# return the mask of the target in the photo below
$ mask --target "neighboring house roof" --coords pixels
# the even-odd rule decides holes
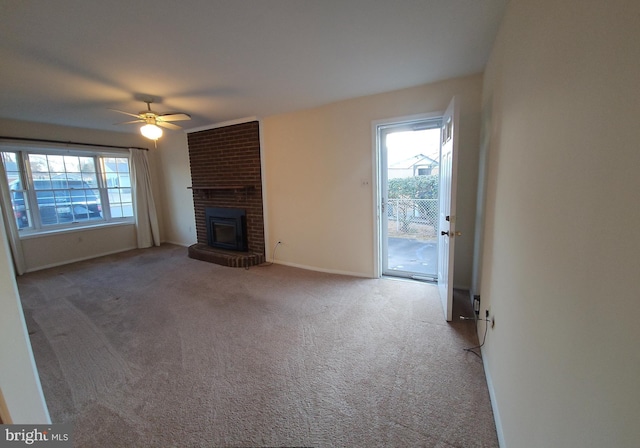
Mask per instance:
[[[418,165],[423,166],[425,165],[438,166],[438,161],[435,160],[423,154],[418,154],[411,157],[394,163],[389,166],[389,169],[409,169]]]

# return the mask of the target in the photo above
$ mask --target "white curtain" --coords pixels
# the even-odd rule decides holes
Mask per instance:
[[[23,254],[22,247],[11,201],[11,196],[3,163],[0,159],[0,208],[2,212],[2,217],[6,231],[7,237],[11,251],[14,267],[17,274],[22,275],[26,271],[26,267]]]
[[[160,236],[158,223],[156,209],[152,193],[150,172],[147,154],[145,150],[130,148],[131,172],[131,181],[134,200],[137,238],[137,244],[138,248],[143,248],[160,245]]]

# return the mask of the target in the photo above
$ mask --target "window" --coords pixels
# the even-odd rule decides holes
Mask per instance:
[[[18,229],[25,233],[34,233],[39,231],[72,228],[101,223],[119,221],[132,221],[133,211],[128,157],[121,154],[113,154],[65,151],[56,151],[52,149],[18,149],[1,151],[9,187],[12,206]]]
[[[118,157],[101,157],[102,168],[102,172],[105,173],[105,187],[107,191],[108,200],[111,218],[133,217],[132,193],[130,180],[129,163],[128,158]]]

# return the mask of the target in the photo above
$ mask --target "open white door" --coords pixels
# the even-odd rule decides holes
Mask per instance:
[[[455,104],[455,97],[450,103],[443,117],[443,124],[441,136],[442,140],[440,164],[439,213],[439,229],[438,280],[439,292],[446,320],[452,321],[453,295],[453,275],[455,239],[460,233],[456,233],[456,195],[457,173],[457,161],[456,144],[458,137],[459,119]]]

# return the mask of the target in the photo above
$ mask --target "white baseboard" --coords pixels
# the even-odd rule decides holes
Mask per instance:
[[[495,422],[499,446],[501,448],[506,448],[506,444],[504,439],[504,435],[499,411],[494,388],[492,380],[490,371],[488,368],[486,359],[483,352],[482,358],[484,369],[485,376],[487,384],[492,408]]]
[[[171,244],[183,247],[188,247],[196,243],[188,243],[180,242],[169,240],[164,240],[166,241],[162,241],[161,244]]]
[[[73,263],[92,259],[114,254],[124,252],[131,250],[137,249],[136,245],[131,247],[122,248],[117,250],[99,253],[84,257],[77,258],[54,263],[36,267],[37,268],[28,268],[25,272],[29,273],[64,265]]]
[[[311,266],[295,263],[285,262],[276,260],[273,264],[278,264],[298,268],[313,271],[334,274],[365,278],[374,278],[369,275],[357,272],[338,270],[328,269]]]

